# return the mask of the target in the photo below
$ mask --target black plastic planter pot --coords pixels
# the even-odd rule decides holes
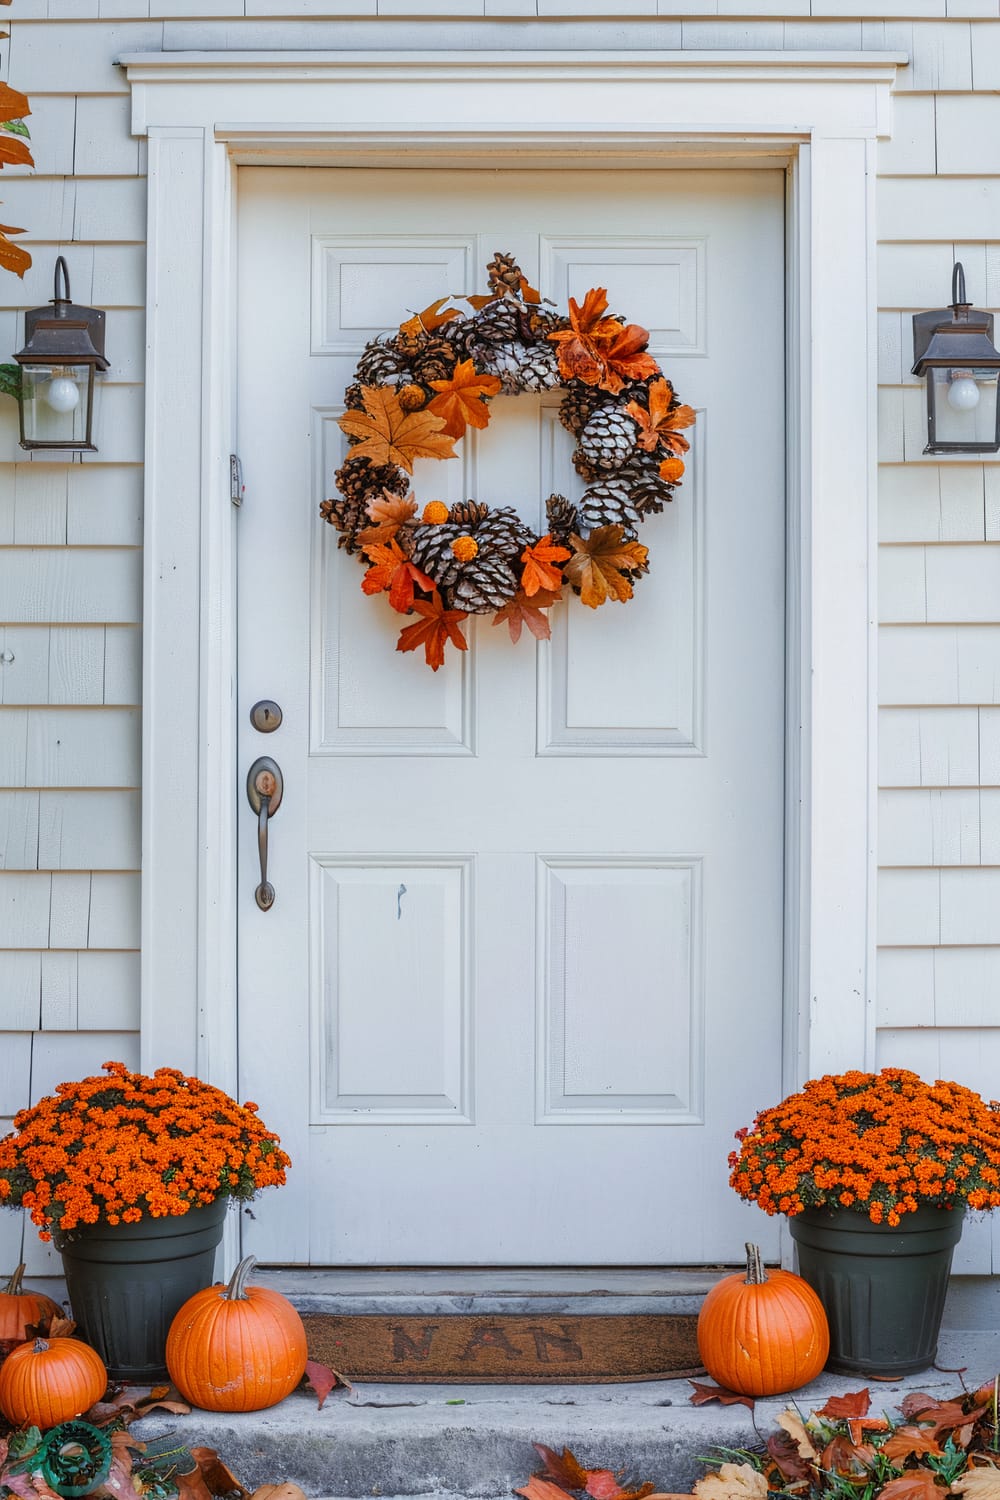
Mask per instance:
[[[167,1376],[164,1354],[167,1333],[178,1310],[194,1293],[212,1284],[215,1250],[221,1240],[229,1198],[223,1197],[206,1206],[193,1208],[185,1216],[146,1217],[136,1224],[108,1225],[82,1225],[67,1233],[53,1232],[53,1242],[61,1255],[73,1317],[83,1338],[101,1355],[112,1378],[140,1384]]]
[[[903,1376],[933,1365],[954,1249],[962,1234],[964,1206],[952,1210],[926,1207],[902,1216],[899,1226],[874,1225],[865,1215],[849,1210],[810,1209],[788,1220],[797,1247],[799,1272],[820,1296],[830,1324],[831,1346],[827,1369],[848,1374]]]

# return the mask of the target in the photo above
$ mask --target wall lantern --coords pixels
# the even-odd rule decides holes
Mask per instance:
[[[967,300],[963,267],[957,262],[953,271],[951,308],[914,314],[914,362],[912,374],[927,377],[928,442],[923,453],[986,453],[1000,450],[1000,354],[993,344],[994,315],[972,307]]]
[[[54,295],[50,306],[25,311],[25,347],[13,357],[21,368],[20,421],[20,445],[26,449],[96,451],[93,435],[95,396],[95,373],[110,368],[104,354],[106,314],[101,310],[72,304],[66,259],[59,255],[55,264]],[[60,296],[60,275],[65,293]]]

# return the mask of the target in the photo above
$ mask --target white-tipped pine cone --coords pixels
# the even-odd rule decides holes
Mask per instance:
[[[399,352],[393,345],[380,338],[376,338],[366,345],[358,362],[356,370],[356,381],[362,385],[377,385],[385,383],[389,377],[399,372],[404,362]]]
[[[526,344],[519,342],[511,342],[483,352],[483,372],[500,377],[505,393],[540,392],[558,386],[561,380],[554,346],[543,344]]]
[[[634,420],[616,404],[604,404],[593,412],[579,436],[577,452],[585,464],[594,470],[611,473],[621,468],[635,452],[638,427]]]

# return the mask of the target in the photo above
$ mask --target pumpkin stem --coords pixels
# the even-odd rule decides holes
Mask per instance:
[[[760,1248],[756,1245],[746,1241],[745,1248],[747,1257],[746,1278],[746,1285],[763,1285],[767,1280],[763,1267]]]
[[[239,1262],[233,1273],[223,1295],[223,1300],[248,1300],[246,1283],[257,1262],[255,1255],[249,1255]]]
[[[16,1295],[22,1295],[22,1281],[24,1272],[26,1268],[26,1263],[21,1263],[11,1275],[3,1291],[5,1294]]]
[[[33,1353],[39,1353],[47,1351],[50,1347],[49,1341],[41,1337],[37,1337],[34,1342],[33,1347]]]

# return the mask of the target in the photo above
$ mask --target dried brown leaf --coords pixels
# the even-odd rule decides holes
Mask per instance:
[[[970,1468],[956,1478],[950,1487],[952,1493],[963,1494],[970,1500],[1000,1500],[1000,1469],[991,1462]]]
[[[807,1460],[815,1461],[819,1460],[819,1454],[812,1441],[812,1437],[801,1418],[796,1411],[789,1409],[780,1414],[776,1419],[778,1426],[789,1435],[795,1444],[800,1455]]]
[[[870,1409],[870,1393],[867,1387],[859,1391],[829,1398],[823,1407],[817,1409],[816,1415],[829,1417],[835,1419],[864,1417]]]
[[[717,1401],[724,1406],[736,1404],[742,1404],[746,1406],[752,1411],[754,1407],[754,1398],[746,1395],[730,1391],[720,1386],[712,1386],[692,1380],[688,1382],[693,1388],[694,1393],[689,1399],[691,1405],[700,1406]]]
[[[768,1484],[765,1476],[748,1463],[736,1464],[727,1462],[722,1464],[717,1472],[706,1475],[696,1481],[692,1491],[699,1500],[764,1500],[768,1492]]]

